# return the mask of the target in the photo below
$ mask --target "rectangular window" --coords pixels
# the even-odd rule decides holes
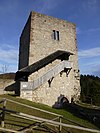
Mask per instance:
[[[53,30],[53,36],[54,40],[60,41],[59,40],[59,31]]]
[[[56,40],[56,32],[57,31],[53,30],[53,39]]]
[[[59,40],[59,31],[56,31],[57,37],[58,42]]]

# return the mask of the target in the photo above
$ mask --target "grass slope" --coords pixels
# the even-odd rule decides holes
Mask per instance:
[[[5,74],[0,74],[0,79],[13,79],[14,81],[15,77],[15,73],[3,73]]]
[[[30,101],[22,99],[21,98],[9,95],[2,95],[1,94],[0,99],[5,98],[11,99],[12,100],[17,101],[21,103],[25,103],[24,104],[39,108],[45,110],[59,114],[65,116],[63,117],[68,119],[67,120],[63,120],[63,123],[71,124],[91,128],[97,129],[97,127],[85,120],[79,118],[75,116],[69,112],[65,110],[61,109],[55,109],[45,105],[41,104],[34,103]],[[8,114],[6,114],[5,123],[5,127],[8,128],[21,131],[22,130],[26,128],[26,127],[30,127],[34,125],[35,124],[37,123],[35,122],[19,118],[12,116],[11,116]],[[37,116],[42,118],[51,119],[55,118],[55,116],[53,115],[48,114],[43,112],[32,109],[16,104],[7,101],[7,105],[6,108],[12,110],[13,110],[24,113],[31,115]],[[37,133],[44,133],[46,128],[50,130],[52,127],[53,131],[54,129],[58,131],[58,129],[55,129],[54,125],[53,127],[51,126],[46,126],[45,124],[45,128],[38,128],[38,130],[35,129],[34,132]],[[76,133],[80,133],[80,131],[79,130],[71,129],[70,130],[71,132]],[[67,132],[67,129],[65,128],[63,128],[62,132],[65,133]],[[81,131],[82,133],[86,133],[86,131]],[[2,106],[1,104],[0,106]]]

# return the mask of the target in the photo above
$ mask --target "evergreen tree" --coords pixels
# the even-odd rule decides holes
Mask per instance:
[[[81,85],[81,98],[82,102],[90,103],[95,105],[99,105],[100,107],[100,78],[98,77],[96,77],[92,75],[81,75],[80,81]]]

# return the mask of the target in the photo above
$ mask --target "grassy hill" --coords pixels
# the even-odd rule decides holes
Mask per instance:
[[[6,73],[4,74],[0,74],[0,79],[13,79],[13,81],[15,77],[15,73]]]
[[[15,75],[15,73],[7,73],[3,74],[0,74],[0,94],[4,93],[1,91],[5,90],[3,89],[10,85],[14,83]]]
[[[100,113],[100,109],[95,109],[93,105],[86,104],[80,103],[76,105],[68,105],[64,108],[66,109],[55,109],[45,105],[41,104],[37,104],[30,101],[21,99],[21,98],[10,95],[0,95],[0,99],[5,98],[6,98],[23,103],[30,106],[35,107],[46,110],[52,112],[62,115],[63,115],[64,120],[63,118],[62,122],[65,123],[79,126],[96,129],[100,129]],[[100,78],[96,77],[89,77],[85,76],[85,78],[81,76],[81,84],[82,88],[81,95],[82,96],[84,97],[81,97],[83,102],[88,102],[86,101],[85,101],[87,96],[92,97],[92,100],[94,100],[93,98],[97,99],[96,98],[100,93]],[[36,121],[25,120],[25,119],[15,117],[8,114],[6,114],[5,121],[5,127],[8,128],[21,131],[27,127],[31,128],[33,125],[38,124]],[[42,112],[15,104],[11,102],[7,101],[7,109],[9,109],[24,113],[31,115],[37,116],[43,118],[50,119],[50,120],[55,118],[55,116]],[[0,88],[2,88],[13,82],[14,82],[15,74],[16,73],[8,73],[6,74],[1,74],[0,77]],[[53,130],[59,130],[54,127],[55,126],[49,126],[46,124],[47,125],[42,125],[46,127],[40,127],[36,129],[34,129],[34,133],[45,133],[47,129],[50,130],[51,133],[54,133]],[[73,133],[80,133],[80,130],[70,129],[70,132]],[[62,133],[66,133],[68,130],[68,129],[63,127]],[[99,119],[96,119],[96,122],[93,121],[94,116],[98,117]],[[86,131],[81,131],[82,133],[86,133]],[[97,98],[100,99],[100,96]],[[96,92],[96,95],[92,95],[95,94]],[[98,104],[100,102],[99,100]],[[99,120],[99,122],[97,121]],[[95,79],[96,78],[96,81]]]
[[[42,109],[48,111],[53,112],[59,114],[64,116],[62,117],[66,118],[61,121],[64,123],[65,123],[79,126],[91,128],[98,129],[95,125],[86,120],[79,118],[72,113],[74,112],[70,112],[70,109],[69,111],[65,109],[55,109],[45,105],[41,104],[34,103],[30,101],[22,99],[21,99],[18,97],[13,96],[9,95],[2,95],[1,94],[0,99],[5,98],[7,98],[21,103]],[[22,130],[26,128],[27,127],[29,128],[36,124],[36,121],[31,121],[20,118],[15,117],[8,114],[6,114],[5,121],[5,128],[7,128],[21,131]],[[45,118],[51,120],[55,118],[55,116],[50,114],[35,110],[36,109],[31,109],[27,107],[22,106],[11,102],[9,101],[7,101],[7,105],[6,108],[12,110],[13,110],[24,113],[31,115],[37,116],[43,118]],[[58,131],[58,129],[53,126],[49,126],[46,124],[42,126],[45,126],[43,127],[42,127],[34,129],[34,133],[45,133],[47,129],[51,132],[53,133],[53,129],[54,130]],[[70,132],[75,133],[80,133],[80,130],[72,129],[70,129]],[[62,133],[66,133],[68,130],[68,129],[63,127]],[[86,133],[86,131],[81,131],[82,133]]]

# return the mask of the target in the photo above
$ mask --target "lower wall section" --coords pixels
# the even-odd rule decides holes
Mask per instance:
[[[21,91],[21,95],[20,96],[25,99],[32,101],[33,94],[32,90],[27,90],[29,91]]]
[[[75,78],[70,76],[70,74],[67,78],[66,73],[63,73],[62,76],[58,75],[54,78],[53,79],[50,86],[48,82],[47,82],[42,85],[34,90],[32,90],[32,82],[21,82],[20,87],[20,97],[26,99],[39,103],[41,103],[51,106],[55,105],[55,104],[60,101],[58,100],[63,96],[67,98],[70,103],[72,101],[70,100],[76,96],[74,95],[77,95],[79,91],[79,89],[77,89],[77,93],[74,89],[74,83],[75,85],[73,78]],[[79,82],[76,87],[79,88]]]

